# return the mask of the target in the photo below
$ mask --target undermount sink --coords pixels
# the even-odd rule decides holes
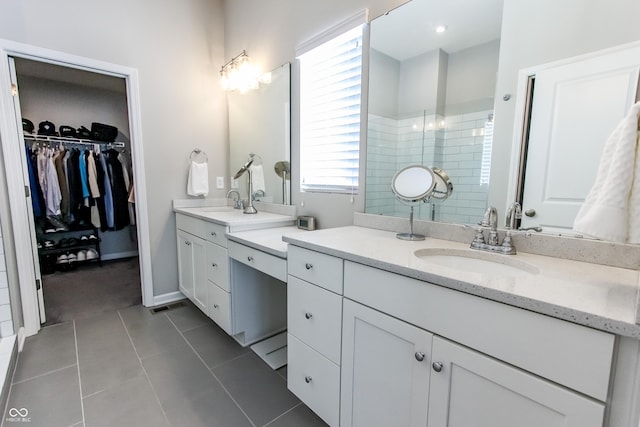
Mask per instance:
[[[460,271],[484,274],[511,276],[534,275],[539,273],[539,269],[535,266],[518,259],[513,255],[503,255],[469,249],[433,248],[415,250],[414,255],[424,261]]]
[[[231,207],[227,206],[219,206],[215,207],[207,207],[202,209],[203,212],[229,212],[235,210]]]

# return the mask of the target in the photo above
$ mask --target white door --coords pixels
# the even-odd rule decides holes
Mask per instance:
[[[431,346],[432,334],[407,323],[361,305],[345,299],[343,307],[343,344],[341,382],[341,405],[340,426],[345,427],[390,427],[425,427],[427,419]]]
[[[541,226],[546,231],[558,231],[565,232],[572,229],[575,217],[594,182],[604,142],[635,101],[640,67],[640,47],[591,58],[536,72],[534,87],[522,204],[523,210],[522,227]]]
[[[492,358],[483,354],[436,336],[433,340],[432,355],[432,370],[429,397],[428,427],[514,427],[602,427],[604,412],[604,404],[591,399]]]
[[[31,193],[29,186],[29,179],[28,172],[26,168],[26,156],[24,138],[22,131],[22,120],[16,71],[14,59],[9,56],[9,68],[11,75],[12,86],[14,89],[13,101],[14,113],[18,129],[20,129],[21,153],[23,177],[25,185],[25,198],[27,213],[28,226],[31,237],[31,245],[33,256],[35,283],[38,304],[40,323],[46,323],[46,317],[39,260],[39,256],[37,246],[37,237],[36,235]]]

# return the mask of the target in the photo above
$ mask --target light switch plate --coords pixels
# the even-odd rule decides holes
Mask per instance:
[[[224,177],[220,176],[216,177],[216,185],[217,189],[223,189],[224,187]]]
[[[233,177],[230,178],[231,182],[231,188],[233,189],[237,189],[239,186],[238,180],[237,179],[233,179]]]

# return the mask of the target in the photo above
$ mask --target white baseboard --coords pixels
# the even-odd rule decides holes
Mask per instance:
[[[176,291],[160,295],[154,296],[153,300],[152,305],[148,305],[149,307],[162,305],[181,300],[186,298],[180,291]]]
[[[131,257],[138,256],[138,251],[129,251],[125,252],[121,252],[106,254],[101,255],[101,260],[104,261],[112,260],[116,259],[127,258]]]
[[[25,327],[20,327],[17,334],[18,350],[20,352],[22,352],[26,337],[25,331]]]

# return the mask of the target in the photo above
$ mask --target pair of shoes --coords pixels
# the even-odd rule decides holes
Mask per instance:
[[[86,260],[91,260],[100,258],[98,253],[95,249],[91,248],[86,250]]]
[[[87,251],[85,250],[79,250],[77,254],[77,261],[79,262],[88,260],[87,259]]]
[[[80,236],[80,240],[82,241],[86,241],[91,240],[89,241],[94,241],[98,240],[97,236],[93,234],[89,235],[84,235]]]
[[[73,238],[64,238],[60,240],[58,244],[61,248],[74,246],[78,244],[78,240],[77,239],[72,237]]]

